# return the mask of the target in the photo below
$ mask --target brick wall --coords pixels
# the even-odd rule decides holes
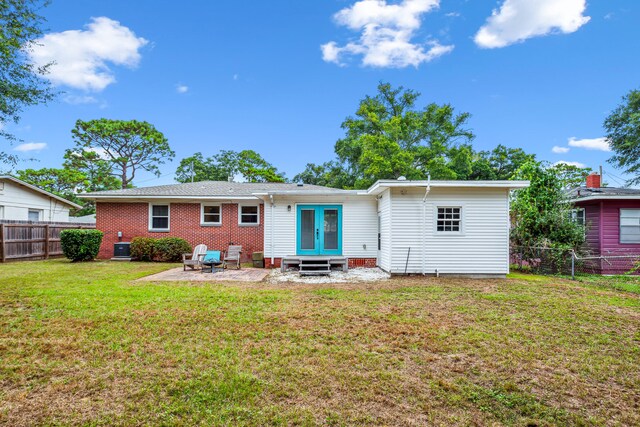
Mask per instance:
[[[113,245],[119,241],[117,234],[119,230],[124,234],[121,241],[128,242],[135,237],[180,237],[185,239],[193,246],[202,243],[206,244],[210,249],[223,250],[232,242],[243,246],[243,261],[249,261],[253,252],[263,251],[264,233],[264,206],[260,204],[260,224],[256,226],[239,226],[238,221],[238,204],[222,204],[222,226],[200,226],[201,210],[200,203],[170,203],[170,232],[149,232],[148,228],[149,220],[149,205],[145,203],[104,203],[98,202],[96,206],[96,228],[105,233],[99,254],[99,258],[111,258],[113,254]]]
[[[348,258],[348,267],[351,268],[363,267],[372,268],[376,267],[377,263],[377,258]],[[265,260],[265,268],[280,268],[281,264],[282,258],[274,258],[273,264],[271,264],[271,258],[267,257]]]

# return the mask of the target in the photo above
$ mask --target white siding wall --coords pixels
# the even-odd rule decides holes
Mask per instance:
[[[381,246],[380,255],[378,262],[379,267],[386,271],[390,271],[391,267],[391,253],[392,246],[391,223],[391,192],[388,188],[379,196],[378,205],[378,213],[380,217]]]
[[[406,264],[408,273],[423,273],[423,261],[426,274],[433,274],[437,269],[440,274],[508,274],[508,192],[504,189],[432,189],[427,198],[425,206],[425,220],[423,221],[423,206],[424,188],[402,189],[394,188],[391,194],[391,222],[392,246],[391,273],[404,273]],[[463,228],[462,233],[437,233],[435,227],[437,206],[462,206]],[[408,248],[411,248],[407,266]]]
[[[45,221],[69,222],[69,206],[64,204],[57,200],[41,194],[9,181],[4,180],[0,180],[0,206],[3,206],[4,215],[0,219],[21,220],[28,220],[28,213],[29,209],[36,209],[41,210],[40,220]]]
[[[377,258],[377,210],[375,198],[366,196],[330,197],[309,197],[311,196],[285,198],[274,196],[273,221],[270,202],[266,199],[265,204],[264,232],[265,232],[264,242],[265,258],[272,258],[271,245],[273,234],[273,257],[279,258],[296,254],[296,204],[341,204],[343,215],[342,235],[343,239],[343,255],[352,258]],[[290,204],[291,211],[286,210]]]

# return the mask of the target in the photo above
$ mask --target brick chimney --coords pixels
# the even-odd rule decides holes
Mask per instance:
[[[588,188],[592,188],[597,189],[601,187],[601,176],[595,172],[592,172],[591,174],[587,176],[586,181],[586,187]]]

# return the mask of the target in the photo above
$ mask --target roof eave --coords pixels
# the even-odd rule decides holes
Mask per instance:
[[[7,175],[1,175],[0,179],[6,179],[13,182],[26,187],[34,191],[44,195],[51,198],[55,199],[72,207],[76,209],[81,209],[84,207],[80,205],[63,198],[47,191],[30,184],[14,177]]]

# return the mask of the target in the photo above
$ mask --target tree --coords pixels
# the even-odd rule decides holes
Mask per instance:
[[[402,175],[410,179],[424,179],[429,175],[435,179],[456,179],[459,173],[466,174],[470,172],[468,165],[470,159],[464,159],[465,155],[469,155],[472,150],[462,149],[450,152],[455,146],[468,144],[474,137],[473,133],[465,127],[470,116],[468,113],[455,114],[453,107],[449,104],[439,105],[432,103],[421,110],[414,109],[419,93],[402,87],[394,89],[387,83],[379,83],[378,92],[374,97],[367,96],[361,101],[355,117],[349,117],[342,123],[342,127],[346,132],[346,136],[336,142],[335,150],[339,160],[351,178],[346,187],[365,187],[380,179],[396,179]]]
[[[88,151],[84,150],[78,151],[67,149],[64,155],[63,167],[81,172],[85,175],[86,183],[84,191],[90,192],[110,190],[118,189],[122,188],[122,181],[117,177],[112,175],[112,166],[110,162],[102,158],[99,154],[94,151]]]
[[[223,150],[216,155],[206,158],[199,152],[182,160],[176,171],[176,180],[179,182],[191,182],[193,173],[193,181],[214,180],[226,180],[237,175],[241,175],[246,182],[285,182],[286,179],[283,174],[279,173],[276,167],[269,163],[256,152],[252,150],[245,150],[238,152],[230,150]]]
[[[86,205],[86,201],[77,197],[76,193],[85,189],[87,185],[87,180],[85,175],[78,170],[70,169],[43,168],[38,170],[30,169],[16,171],[16,176],[21,180],[57,195],[72,202],[85,206],[86,207],[76,213],[79,215],[86,215],[96,212],[92,204]]]
[[[552,173],[556,175],[562,186],[566,190],[572,189],[584,185],[587,176],[592,172],[592,168],[581,168],[574,165],[570,165],[562,163],[559,163],[549,168]]]
[[[609,116],[605,119],[604,126],[606,132],[605,136],[614,154],[607,162],[623,169],[625,173],[634,176],[627,183],[630,185],[640,184],[640,90],[633,90],[623,97],[623,102],[611,112]]]
[[[18,123],[22,112],[25,107],[48,102],[54,95],[48,82],[41,77],[47,73],[47,67],[38,67],[29,60],[27,53],[42,35],[41,26],[44,20],[38,13],[39,9],[48,3],[37,0],[3,0],[0,4],[0,139],[5,141],[5,147],[16,140],[15,136],[6,130],[6,124],[11,122]],[[3,147],[0,151],[0,163],[14,165],[17,160],[16,156],[6,152]]]
[[[158,165],[163,164],[175,156],[163,134],[148,122],[134,120],[128,121],[104,119],[86,121],[78,120],[72,132],[73,138],[76,143],[76,151],[98,151],[111,164],[112,174],[120,179],[122,188],[128,188],[132,183],[138,170],[144,170],[160,176],[160,171]]]
[[[516,191],[511,204],[511,211],[513,223],[511,234],[511,241],[514,245],[525,249],[542,247],[546,248],[577,249],[584,243],[584,227],[571,220],[569,213],[573,206],[568,202],[566,193],[563,183],[552,169],[545,166],[539,162],[527,162],[516,172],[516,178],[530,181],[530,187]]]
[[[522,148],[509,148],[503,145],[499,145],[491,151],[480,151],[473,165],[473,171],[468,179],[479,180],[507,180],[512,179],[515,173],[527,162],[535,161],[535,155],[526,153]]]
[[[353,179],[342,165],[336,161],[330,161],[320,165],[308,163],[304,171],[296,175],[293,179],[294,182],[301,182],[307,184],[324,186],[336,188],[348,188],[353,181]]]

